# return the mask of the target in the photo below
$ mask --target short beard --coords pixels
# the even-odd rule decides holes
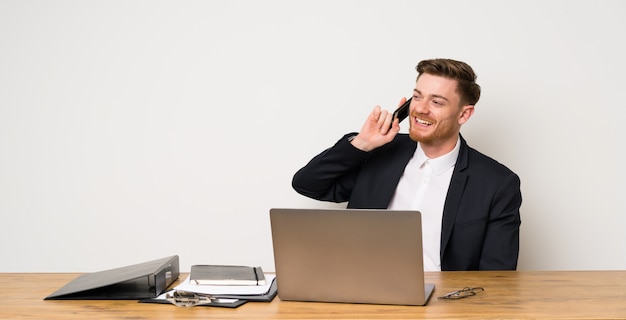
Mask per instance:
[[[431,133],[426,135],[414,133],[412,130],[409,130],[409,135],[411,139],[415,141],[423,144],[434,145],[440,142],[448,140],[452,136],[456,137],[459,134],[456,132],[454,127],[440,127]]]

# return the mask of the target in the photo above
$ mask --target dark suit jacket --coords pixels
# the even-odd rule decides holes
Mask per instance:
[[[519,177],[505,166],[469,147],[462,136],[460,150],[452,176],[443,211],[441,242],[441,270],[516,270],[519,248],[519,228],[521,223],[519,210],[522,201]],[[371,209],[387,209],[400,178],[417,145],[407,134],[398,134],[393,141],[371,152],[364,152],[352,146],[348,139],[353,133],[345,136],[333,146],[315,157],[294,175],[292,183],[294,189],[302,195],[319,200],[337,202],[348,202],[348,208]]]

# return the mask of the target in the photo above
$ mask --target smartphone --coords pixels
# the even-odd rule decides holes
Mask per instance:
[[[407,101],[394,111],[392,118],[392,124],[389,126],[391,127],[393,123],[393,121],[397,118],[398,118],[400,123],[402,121],[409,116],[409,108],[412,98],[409,98]]]

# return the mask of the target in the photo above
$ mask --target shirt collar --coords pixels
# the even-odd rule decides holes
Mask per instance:
[[[433,159],[429,159],[425,154],[421,147],[420,143],[417,144],[417,148],[415,154],[417,158],[417,162],[420,167],[426,162],[428,162],[434,173],[438,175],[444,172],[451,167],[454,167],[459,154],[460,146],[460,138],[458,138],[455,147],[450,152],[446,154]]]

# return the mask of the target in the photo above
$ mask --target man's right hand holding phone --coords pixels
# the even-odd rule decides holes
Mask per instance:
[[[392,141],[393,139],[400,130],[399,119],[393,119],[393,114],[386,110],[382,110],[381,106],[376,106],[370,114],[362,127],[361,131],[351,140],[351,144],[355,147],[363,151],[369,152]],[[407,101],[406,98],[402,98],[399,104],[400,107]]]

